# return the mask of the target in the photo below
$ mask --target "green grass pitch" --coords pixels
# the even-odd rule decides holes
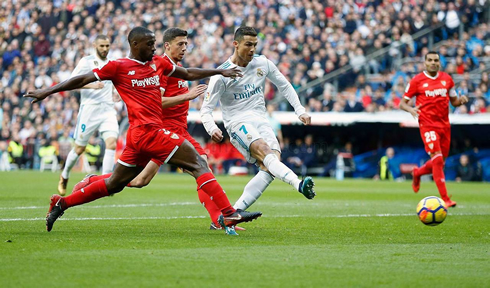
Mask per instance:
[[[426,287],[490,287],[490,185],[483,183],[448,183],[449,192],[459,207],[450,209],[445,222],[436,227],[424,226],[415,214],[416,204],[425,196],[438,195],[435,183],[423,182],[421,192],[413,194],[410,182],[377,182],[366,180],[348,180],[341,182],[329,179],[315,178],[317,198],[308,200],[284,183],[276,180],[250,210],[263,212],[263,218],[241,225],[248,230],[235,237],[225,235],[223,231],[209,231],[210,221],[204,208],[199,205],[194,181],[189,175],[173,174],[158,175],[145,189],[126,189],[122,193],[67,210],[50,233],[46,232],[44,218],[48,208],[49,198],[56,190],[58,173],[25,172],[0,172],[0,287]],[[220,176],[219,180],[233,205],[250,177],[230,177]],[[71,178],[69,189],[84,176],[74,173]]]

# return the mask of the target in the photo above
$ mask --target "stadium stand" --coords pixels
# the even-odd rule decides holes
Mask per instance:
[[[198,1],[194,0],[158,1],[106,1],[100,0],[62,1],[5,0],[0,11],[0,142],[8,144],[18,134],[24,149],[20,168],[39,168],[40,161],[38,153],[42,141],[66,141],[66,135],[72,136],[77,117],[79,95],[77,91],[60,93],[42,102],[33,105],[21,97],[26,91],[53,85],[67,79],[81,57],[91,53],[91,44],[99,32],[110,36],[112,41],[109,58],[125,57],[128,53],[127,33],[134,26],[145,26],[154,31],[159,42],[157,53],[162,54],[162,32],[169,27],[176,26],[189,30],[189,51],[183,62],[184,66],[217,67],[232,54],[232,39],[234,30],[241,25],[253,25],[261,34],[257,53],[263,54],[276,63],[297,90],[302,101],[312,113],[360,111],[371,113],[397,109],[404,88],[412,76],[422,69],[421,58],[429,49],[440,51],[444,71],[450,73],[456,81],[459,92],[471,96],[470,103],[452,112],[458,114],[478,114],[490,112],[490,96],[488,74],[490,70],[490,14],[489,1],[481,0],[458,1],[380,0],[280,0]],[[288,109],[272,85],[266,85],[266,100],[276,103],[282,112]],[[122,102],[116,105],[122,130],[127,128],[127,116]],[[191,102],[191,111],[199,110],[202,97]]]

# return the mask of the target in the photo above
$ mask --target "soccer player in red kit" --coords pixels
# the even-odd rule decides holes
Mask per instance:
[[[450,139],[451,131],[448,114],[449,112],[449,102],[456,107],[464,104],[468,102],[468,98],[465,96],[458,97],[454,87],[454,82],[450,75],[440,71],[440,61],[438,52],[430,51],[425,56],[425,71],[416,75],[407,86],[403,99],[400,104],[400,108],[408,112],[418,120],[420,132],[426,150],[432,158],[421,167],[413,169],[413,181],[412,186],[415,193],[419,192],[420,186],[420,176],[432,173],[433,177],[442,199],[445,201],[447,207],[455,207],[457,203],[451,200],[447,193],[444,171],[445,160],[448,155],[450,147]],[[416,103],[415,107],[410,106],[408,103],[413,97],[416,97]]]
[[[160,75],[162,95],[162,102],[163,112],[162,116],[164,128],[181,136],[189,141],[200,155],[207,161],[207,156],[204,150],[201,146],[187,131],[187,118],[189,106],[189,101],[194,99],[206,91],[207,85],[198,85],[189,91],[187,81],[182,79]],[[165,49],[165,53],[161,58],[170,65],[182,66],[180,63],[184,57],[187,47],[187,31],[179,28],[170,28],[163,32],[163,41]],[[130,182],[129,187],[140,188],[148,185],[155,175],[157,174],[160,167],[157,160],[151,160],[140,174]],[[222,229],[217,220],[222,212],[202,189],[198,189],[198,194],[200,201],[207,210],[212,220],[211,229]],[[97,180],[102,179],[109,178],[111,174],[99,175],[88,175],[74,187],[74,191],[80,189]],[[244,228],[236,227],[238,231]],[[157,71],[162,73],[165,71]]]
[[[241,76],[236,70],[211,70],[191,68],[187,69],[166,63],[159,57],[154,57],[155,49],[155,34],[142,26],[132,29],[128,36],[131,51],[129,57],[108,62],[105,66],[92,72],[74,77],[52,87],[40,90],[30,91],[23,96],[34,98],[33,102],[37,102],[42,100],[53,93],[80,88],[97,80],[111,80],[123,100],[127,104],[130,127],[127,134],[127,145],[116,165],[113,173],[110,178],[97,180],[65,197],[56,194],[52,196],[46,219],[46,226],[48,233],[52,228],[54,223],[68,208],[90,202],[95,200],[121,191],[133,179],[140,173],[150,160],[156,160],[158,165],[169,163],[187,170],[195,177],[198,187],[210,195],[223,214],[225,226],[232,226],[242,222],[251,221],[261,216],[260,212],[237,211],[231,205],[225,193],[210,171],[204,159],[199,155],[191,144],[181,136],[168,130],[163,127],[159,69],[167,76],[173,75],[188,80],[195,80],[219,74],[229,77]]]

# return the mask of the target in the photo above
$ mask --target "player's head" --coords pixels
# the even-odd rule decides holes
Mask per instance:
[[[163,41],[165,49],[165,53],[173,59],[171,60],[181,61],[185,54],[187,47],[188,43],[187,36],[188,35],[187,31],[179,28],[170,28],[165,30],[163,34]]]
[[[236,31],[234,35],[234,40],[233,44],[235,48],[235,53],[241,60],[246,62],[246,63],[250,62],[253,58],[258,41],[257,37],[257,33],[255,29],[251,27],[247,26],[240,26]]]
[[[425,56],[425,61],[424,63],[426,71],[430,73],[436,73],[439,71],[440,67],[440,60],[439,55],[438,53],[434,51],[429,51]]]
[[[94,45],[97,55],[100,59],[105,60],[109,52],[110,48],[110,40],[108,36],[99,34],[95,40]]]
[[[128,41],[130,45],[131,55],[136,59],[142,61],[150,61],[153,57],[156,50],[155,43],[156,43],[155,34],[150,30],[146,28],[140,26],[132,29],[128,36]]]

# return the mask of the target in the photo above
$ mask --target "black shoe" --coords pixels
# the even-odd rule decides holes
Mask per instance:
[[[309,176],[307,176],[300,182],[299,187],[299,192],[304,195],[307,199],[313,199],[316,195],[316,194],[313,189],[314,185],[313,179]]]
[[[262,216],[262,212],[250,212],[242,210],[238,209],[240,210],[236,210],[232,215],[226,216],[221,215],[220,217],[222,221],[218,222],[223,226],[228,226],[228,227],[237,225],[238,223],[245,222],[249,222],[256,219],[261,216]]]
[[[49,233],[51,231],[55,221],[64,214],[64,210],[62,206],[64,203],[64,198],[59,195],[54,194],[51,198],[50,207],[46,217],[46,228]]]

